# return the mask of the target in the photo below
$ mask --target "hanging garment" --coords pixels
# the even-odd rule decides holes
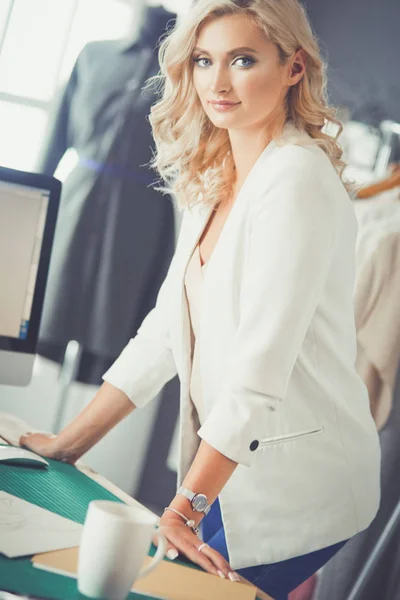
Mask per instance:
[[[138,43],[123,50],[120,41],[104,41],[89,43],[78,58],[61,100],[39,171],[52,175],[67,148],[75,147],[80,160],[64,183],[39,336],[38,353],[60,362],[68,341],[75,338],[84,348],[78,380],[96,384],[101,382],[101,375],[116,358],[155,302],[158,290],[166,274],[175,247],[174,212],[172,201],[149,186],[157,180],[156,173],[145,166],[151,160],[153,146],[148,115],[156,97],[153,91],[140,92],[145,81],[159,72],[157,41],[175,15],[160,7],[149,7],[149,12]]]
[[[356,249],[356,275],[354,299],[358,349],[357,354],[357,370],[367,385],[369,392],[371,411],[379,430],[384,426],[391,411],[394,385],[400,357],[400,316],[397,300],[400,294],[400,206],[397,200],[379,201],[358,201],[354,203],[359,228]]]

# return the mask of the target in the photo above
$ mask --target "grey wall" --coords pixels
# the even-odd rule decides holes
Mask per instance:
[[[400,122],[400,69],[399,65],[400,47],[400,0],[303,0],[314,29],[320,41],[324,55],[328,58],[329,70],[329,90],[331,102],[335,104],[343,104],[350,107],[352,118],[377,126],[381,120],[387,118]]]

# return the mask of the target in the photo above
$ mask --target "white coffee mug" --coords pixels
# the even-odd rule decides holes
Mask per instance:
[[[154,569],[164,557],[167,544],[164,535],[154,528],[158,519],[145,509],[139,506],[128,506],[118,502],[97,500],[89,503],[79,549],[78,574],[78,591],[91,598],[105,598],[109,600],[125,600],[135,580],[144,576]],[[158,535],[158,546],[157,551],[151,563],[139,573],[150,546],[153,534]]]

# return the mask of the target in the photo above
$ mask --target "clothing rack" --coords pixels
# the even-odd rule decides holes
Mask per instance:
[[[357,578],[349,595],[346,600],[363,600],[363,596],[369,581],[378,565],[379,561],[388,545],[392,540],[395,534],[399,531],[400,525],[400,498],[399,500],[369,557]],[[393,395],[396,400],[400,402],[400,363],[399,363]]]

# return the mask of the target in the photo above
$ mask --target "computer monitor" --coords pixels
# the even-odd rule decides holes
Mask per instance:
[[[0,385],[27,385],[31,379],[50,259],[60,199],[61,183],[55,178],[40,174],[29,173],[7,168],[0,167]]]

